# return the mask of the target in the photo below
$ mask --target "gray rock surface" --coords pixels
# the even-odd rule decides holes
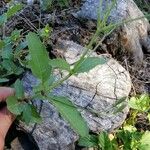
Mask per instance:
[[[150,51],[150,39],[148,36],[148,31],[150,31],[150,25],[147,19],[143,18],[135,21],[132,21],[122,25],[120,29],[118,30],[119,40],[121,44],[127,51],[131,53],[134,59],[137,64],[141,64],[143,60],[143,56],[142,45],[149,53]],[[116,4],[111,11],[109,18],[107,22],[110,23],[117,23],[123,20],[135,19],[136,18],[144,16],[140,9],[137,6],[133,0],[116,0]],[[100,0],[85,0],[83,6],[82,6],[80,11],[75,14],[76,17],[92,20],[97,20],[98,16],[98,11],[100,15],[100,19],[103,19],[104,15],[108,9],[108,5],[110,6],[113,0],[102,0],[102,8],[99,8],[100,4]]]
[[[77,76],[73,76],[70,78],[59,87],[52,92],[56,95],[66,96],[78,107],[82,115],[86,120],[89,127],[91,131],[95,132],[99,132],[103,130],[111,131],[120,126],[123,122],[128,112],[128,106],[119,113],[112,113],[116,110],[113,106],[119,99],[128,96],[131,88],[131,82],[129,74],[118,62],[111,58],[107,64],[97,66],[87,73],[81,73]],[[45,100],[44,99],[41,114],[43,118],[43,122],[37,125],[33,132],[33,136],[38,145],[41,150],[74,150],[74,143],[78,138],[78,134],[77,136],[70,127],[68,123],[61,117],[54,107]],[[78,59],[82,53],[84,48],[70,41],[61,41],[57,46],[55,52],[63,54],[63,55],[68,62],[71,63]],[[23,78],[24,86],[27,94],[32,94],[32,89],[38,82],[32,74],[27,72]],[[21,124],[21,125],[27,132],[32,132],[34,125],[28,126]],[[41,106],[41,100],[35,100],[34,103],[39,109]],[[99,57],[95,53],[91,54]],[[97,113],[97,115],[91,112],[93,111]],[[123,102],[126,103],[126,98]],[[85,109],[81,109],[82,106]],[[65,71],[63,74],[66,75]],[[56,75],[59,76],[59,74]]]

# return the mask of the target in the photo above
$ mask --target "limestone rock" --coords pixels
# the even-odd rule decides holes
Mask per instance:
[[[103,130],[111,131],[118,127],[122,124],[125,119],[128,112],[128,107],[125,107],[122,111],[118,113],[112,113],[116,111],[114,104],[120,99],[125,97],[123,103],[126,103],[126,98],[129,94],[131,87],[131,82],[129,74],[118,62],[111,58],[106,64],[97,66],[91,70],[87,73],[81,73],[76,76],[72,76],[59,87],[53,90],[53,94],[63,96],[69,97],[72,102],[78,107],[82,115],[85,119],[89,127],[92,132],[99,132]],[[57,149],[66,150],[74,150],[74,142],[79,138],[73,131],[70,127],[68,123],[63,119],[52,105],[48,103],[45,99],[42,103],[41,117],[43,117],[43,121],[41,124],[37,125],[33,132],[33,136],[38,145],[41,150],[49,149],[50,150],[59,150]],[[71,63],[78,59],[82,53],[84,48],[70,41],[61,41],[58,45],[55,52],[63,54],[64,58],[70,63]],[[23,79],[25,89],[27,94],[32,94],[32,87],[38,83],[35,77],[30,73],[26,73]],[[33,126],[20,125],[29,132],[33,131]],[[39,108],[41,107],[41,100],[34,100],[34,104]],[[100,57],[98,55],[93,53],[94,56]],[[57,78],[59,75],[57,73]]]

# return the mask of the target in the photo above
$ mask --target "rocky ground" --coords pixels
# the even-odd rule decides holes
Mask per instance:
[[[23,34],[29,31],[35,31],[43,27],[48,23],[52,28],[51,40],[48,41],[48,50],[51,51],[56,49],[56,42],[63,40],[72,41],[80,45],[85,46],[88,44],[92,36],[95,32],[96,28],[96,23],[90,20],[86,21],[75,17],[74,13],[77,12],[82,4],[80,0],[71,1],[70,5],[62,10],[58,5],[54,6],[53,10],[49,12],[40,12],[39,5],[35,3],[33,6],[26,6],[24,10],[13,18],[13,19],[9,21],[6,27],[7,35],[15,28],[19,29],[23,29]],[[114,35],[111,35],[105,39],[102,45],[97,48],[97,54],[104,54],[110,55],[122,65],[126,70],[130,72],[130,74],[132,81],[132,89],[130,95],[145,93],[150,93],[150,54],[145,52],[144,57],[144,61],[142,66],[138,68],[133,66],[126,52],[121,50],[118,43],[114,43],[112,37],[115,37],[115,32]],[[10,147],[10,141],[15,138],[16,139],[13,143],[16,148],[18,145],[16,141],[20,140],[18,141],[21,143],[25,143],[24,148],[26,150],[26,145],[34,145],[29,149],[38,149],[35,141],[32,137],[30,133],[28,133],[14,123],[14,126],[8,135],[6,144],[8,149],[12,149]],[[143,130],[150,129],[150,125],[147,122],[144,117],[140,116],[137,123],[137,127]],[[144,13],[150,13],[149,7],[146,7],[148,5],[150,6],[149,0],[144,0],[146,6],[143,8],[141,8]],[[1,10],[5,11],[6,2],[2,1],[0,3]],[[140,1],[136,2],[140,5],[142,0]],[[12,135],[10,139],[10,134]],[[19,147],[15,149],[20,149]]]

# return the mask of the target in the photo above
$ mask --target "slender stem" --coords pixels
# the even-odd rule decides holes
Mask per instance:
[[[72,73],[69,73],[68,75],[61,79],[56,82],[51,86],[50,87],[48,90],[50,91],[55,88],[59,86],[61,84],[71,76],[72,76]]]

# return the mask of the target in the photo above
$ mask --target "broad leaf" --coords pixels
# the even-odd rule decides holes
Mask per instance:
[[[27,36],[28,37],[26,37],[29,49],[30,57],[31,55],[31,60],[29,61],[29,65],[31,69],[33,74],[38,78],[42,80],[42,82],[43,82],[47,81],[50,76],[51,72],[51,66],[49,64],[49,57],[46,49],[44,45],[40,40],[38,36],[34,33],[30,32]]]
[[[20,115],[21,113],[20,104],[15,96],[10,96],[12,97],[8,97],[6,103],[7,101],[7,107],[9,111],[16,115]]]
[[[98,65],[101,65],[107,62],[106,61],[102,56],[101,58],[97,57],[89,57],[87,58],[81,63],[78,64],[80,65],[77,65],[74,69],[74,73],[80,73],[87,72],[92,69]]]
[[[24,98],[24,90],[22,82],[18,79],[18,81],[17,79],[14,85],[15,91],[15,93],[17,98],[20,99]]]
[[[58,68],[62,70],[65,70],[70,71],[70,66],[64,59],[58,58],[56,59],[54,59],[50,60],[50,65],[54,68]]]
[[[140,141],[140,144],[139,149],[142,150],[150,150],[150,131],[146,131],[143,135]]]
[[[145,112],[149,110],[150,104],[150,97],[147,95],[145,94],[143,94],[138,97],[131,97],[131,98],[129,102],[129,106],[133,109],[135,109],[139,111]]]
[[[8,19],[14,15],[19,11],[22,9],[23,5],[19,4],[17,4],[9,8],[6,14],[7,15],[7,19]]]
[[[88,126],[87,125],[85,121],[82,117],[77,109],[67,98],[63,97],[51,96],[50,98],[50,102],[54,105],[63,117],[69,122],[71,126],[81,137],[85,137],[88,136],[89,132]]]
[[[86,137],[81,137],[79,140],[79,141],[78,145],[86,147],[90,147],[88,148],[98,146],[98,137],[94,135],[90,135]]]

